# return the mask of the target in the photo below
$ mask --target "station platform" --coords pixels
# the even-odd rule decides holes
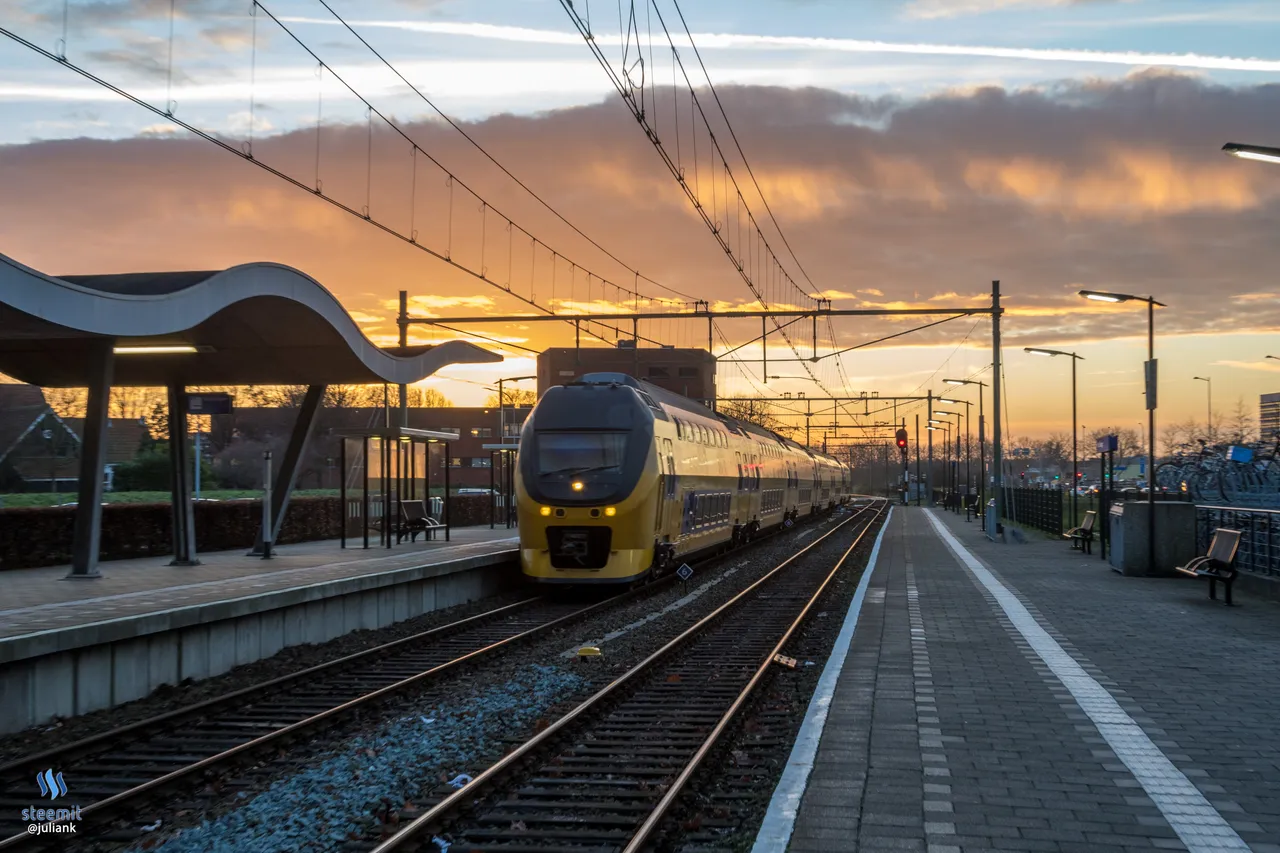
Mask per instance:
[[[244,549],[200,555],[200,566],[169,567],[169,556],[102,563],[102,578],[66,581],[67,567],[11,570],[0,573],[0,733],[15,731],[51,719],[114,706],[145,695],[160,685],[213,676],[297,644],[323,642],[354,630],[379,628],[427,612],[495,594],[516,581],[517,537],[515,529],[454,528],[450,541],[426,540],[384,548],[341,548],[337,540],[279,546],[272,560],[246,556]]]
[[[756,840],[752,853],[801,853],[1023,851],[1233,850],[1280,853],[1280,605],[1241,594],[1234,609],[1208,599],[1204,583],[1189,579],[1122,578],[1101,561],[1042,536],[1022,544],[992,544],[973,521],[939,510],[898,506],[880,535],[872,568],[865,573]]]

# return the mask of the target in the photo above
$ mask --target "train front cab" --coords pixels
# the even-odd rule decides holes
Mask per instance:
[[[654,486],[645,490],[635,490],[622,501],[598,506],[558,506],[532,500],[519,482],[516,489],[521,548],[520,555],[523,574],[534,582],[556,584],[626,583],[644,577],[654,561],[654,519],[658,509],[658,496],[654,477],[644,480]]]
[[[628,583],[644,576],[653,564],[655,519],[659,508],[660,481],[655,450],[653,413],[633,388],[621,383],[587,383],[551,388],[530,416],[522,435],[516,493],[522,572],[535,583],[561,584]]]

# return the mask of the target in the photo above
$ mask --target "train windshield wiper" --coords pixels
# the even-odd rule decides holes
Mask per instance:
[[[598,465],[594,466],[573,466],[545,471],[541,471],[539,475],[544,476],[556,474],[574,474],[592,471],[607,470],[618,467],[609,465]]]

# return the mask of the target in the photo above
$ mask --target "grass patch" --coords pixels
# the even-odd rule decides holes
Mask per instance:
[[[11,494],[0,494],[0,507],[39,507],[56,506],[74,502],[78,499],[75,493],[15,493]],[[167,491],[134,491],[132,492],[105,492],[102,499],[106,503],[169,503],[172,495]],[[261,490],[202,490],[201,497],[222,501],[261,498]],[[295,490],[294,496],[337,496],[340,491],[336,489]]]

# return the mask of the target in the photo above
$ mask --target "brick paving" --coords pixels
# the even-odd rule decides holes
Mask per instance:
[[[200,554],[201,566],[169,567],[170,557],[142,558],[101,563],[102,578],[91,580],[65,580],[67,566],[0,571],[0,637],[7,637],[236,598],[319,583],[398,570],[493,553],[510,552],[514,560],[517,540],[515,530],[472,527],[453,529],[450,540],[406,542],[394,548],[340,549],[338,540],[279,546],[272,561],[246,556],[246,549]]]
[[[924,510],[898,507],[890,521],[790,838],[792,853],[879,851],[1134,851],[1231,849],[1280,852],[1280,605],[1240,597],[1244,607],[1230,609],[1208,601],[1204,585],[1190,579],[1123,579],[1101,562],[1046,539],[1002,546],[987,541],[976,525],[940,511],[934,515],[1014,596],[1082,672],[1065,680],[1027,640],[1026,629],[958,559],[933,528]],[[1197,801],[1181,817],[1146,765],[1131,771],[1114,750],[1129,751],[1130,741],[1105,739],[1116,719],[1133,743],[1152,744],[1171,764],[1170,786],[1180,779]],[[1117,713],[1100,723],[1096,704],[1078,698],[1098,684],[1118,703]],[[1179,822],[1185,843],[1169,821]]]

